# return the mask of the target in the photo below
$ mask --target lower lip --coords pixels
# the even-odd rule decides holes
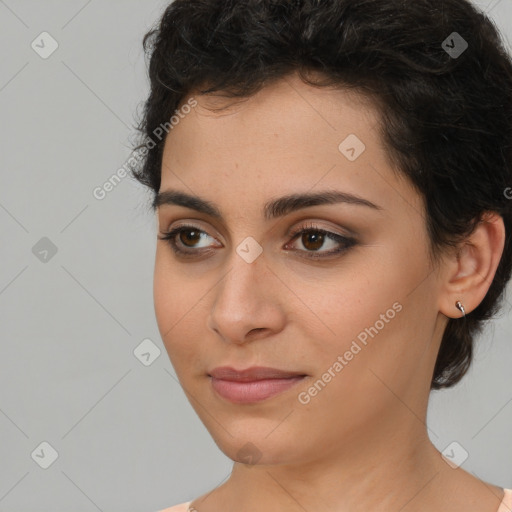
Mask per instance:
[[[293,378],[267,379],[248,382],[228,381],[211,377],[211,382],[214,390],[222,397],[234,403],[242,404],[258,402],[264,400],[281,393],[289,389],[304,380],[305,376],[298,376]]]

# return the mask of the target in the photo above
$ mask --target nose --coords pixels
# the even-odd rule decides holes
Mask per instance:
[[[284,328],[285,320],[285,312],[283,306],[286,300],[286,289],[267,264],[263,253],[250,263],[244,260],[234,250],[229,269],[217,284],[212,291],[213,300],[208,320],[208,328],[216,333],[224,342],[242,344],[248,341],[276,334]]]

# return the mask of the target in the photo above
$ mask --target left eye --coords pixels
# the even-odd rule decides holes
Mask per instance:
[[[346,251],[356,243],[355,239],[347,237],[316,227],[312,225],[302,226],[291,234],[292,240],[299,239],[302,244],[306,249],[306,251],[297,251],[309,253],[306,257],[314,259],[326,257],[341,253]],[[318,249],[323,247],[326,239],[334,243],[334,249],[319,252]]]
[[[298,239],[301,235],[300,241],[306,250],[294,250],[297,252],[304,252],[309,253],[308,258],[319,258],[343,252],[355,244],[355,240],[335,233],[311,226],[303,226],[291,233],[292,240]],[[166,240],[175,254],[185,257],[195,257],[209,246],[201,247],[196,244],[203,238],[212,238],[204,231],[192,226],[180,226],[157,237],[161,240]],[[330,240],[334,244],[334,248],[326,251],[322,251],[317,255],[319,249],[325,245],[326,240]]]

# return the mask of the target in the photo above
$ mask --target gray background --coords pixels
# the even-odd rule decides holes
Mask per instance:
[[[158,333],[153,307],[152,282],[156,233],[155,220],[146,208],[150,195],[132,179],[124,178],[102,201],[95,198],[92,191],[111,177],[129,158],[136,112],[148,91],[141,37],[158,18],[168,1],[0,0],[0,114],[2,122],[0,188],[1,263],[0,268],[0,512],[42,511],[153,511],[194,498],[220,484],[229,474],[232,462],[220,452],[193,411],[177,381]],[[454,389],[432,393],[428,422],[432,440],[441,451],[455,440],[470,453],[462,467],[483,479],[504,487],[512,487],[512,446],[510,435],[512,420],[512,321],[510,288],[502,316],[483,333],[470,374]],[[495,19],[509,45],[512,38],[512,0],[483,0],[477,3]],[[45,30],[60,45],[50,57],[43,59],[30,45]],[[138,358],[133,351],[146,339],[152,355]],[[40,465],[51,461],[51,449],[42,442],[49,443],[59,456],[46,470]]]

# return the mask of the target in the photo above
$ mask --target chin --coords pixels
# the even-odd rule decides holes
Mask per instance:
[[[290,433],[278,433],[278,429],[273,432],[272,431],[277,426],[274,422],[272,428],[268,428],[266,424],[257,433],[253,422],[253,426],[251,435],[242,431],[238,432],[233,430],[230,425],[224,425],[227,431],[223,430],[209,431],[214,441],[220,450],[229,458],[235,462],[249,465],[267,465],[288,464],[296,462],[299,454],[297,450],[297,446],[303,446],[299,439],[296,443]]]

